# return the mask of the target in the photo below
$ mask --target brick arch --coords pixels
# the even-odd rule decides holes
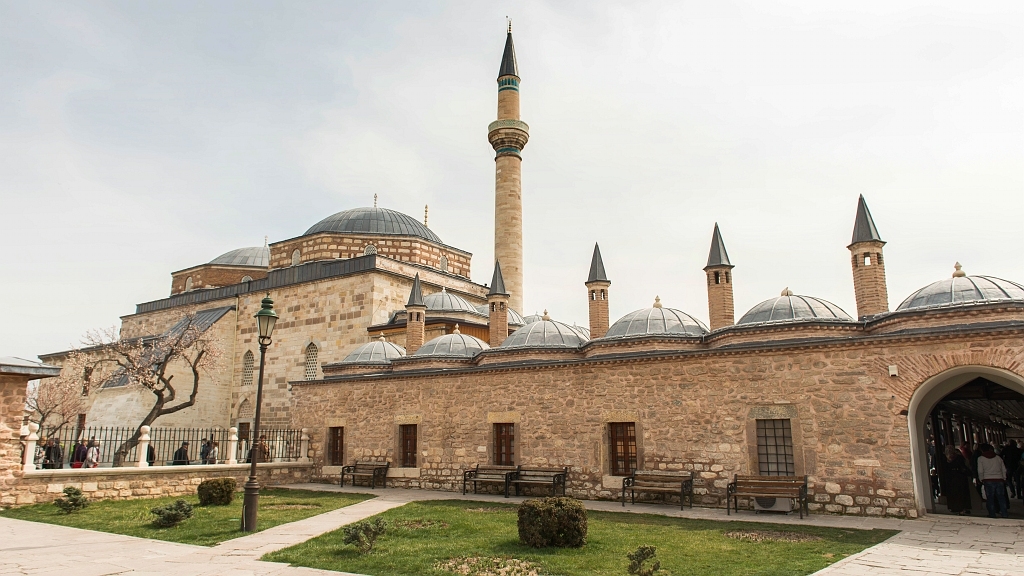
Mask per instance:
[[[1006,371],[1024,380],[1024,348],[1019,346],[999,345],[985,348],[950,350],[939,350],[932,354],[919,354],[893,357],[880,361],[884,364],[878,367],[879,373],[887,373],[888,365],[895,365],[899,373],[899,377],[890,379],[889,386],[896,396],[899,410],[908,410],[914,396],[931,380],[947,372],[961,368],[976,367],[980,369],[994,369]]]

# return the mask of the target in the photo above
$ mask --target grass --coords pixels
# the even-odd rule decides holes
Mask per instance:
[[[224,506],[199,506],[197,496],[181,497],[194,506],[194,516],[176,527],[159,529],[151,524],[155,516],[150,512],[151,508],[174,502],[178,497],[122,501],[92,501],[86,509],[68,515],[61,512],[52,504],[39,504],[0,511],[0,516],[119,534],[181,543],[208,546],[245,535],[240,529],[242,494],[238,493],[231,504]],[[298,490],[276,489],[261,489],[258,522],[259,530],[303,519],[372,498],[370,495],[332,493]]]
[[[265,560],[315,568],[375,575],[435,575],[452,574],[437,569],[437,563],[460,557],[513,558],[531,562],[543,575],[625,575],[628,562],[625,555],[644,543],[655,546],[663,571],[658,575],[806,575],[895,535],[894,531],[821,528],[797,523],[784,525],[694,520],[630,513],[588,512],[588,543],[581,549],[531,549],[518,543],[516,507],[461,501],[431,501],[408,504],[381,514],[391,526],[371,553],[360,556],[352,546],[343,545],[341,530],[327,533],[301,544],[265,555]],[[761,531],[795,533],[821,538],[806,542],[754,541],[726,537],[726,531]]]

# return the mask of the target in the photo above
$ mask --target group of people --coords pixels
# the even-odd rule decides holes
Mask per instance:
[[[1024,501],[1024,443],[1008,440],[998,451],[989,443],[978,444],[973,449],[964,441],[959,449],[952,445],[946,445],[944,475],[941,481],[941,492],[945,495],[949,512],[961,515],[970,515],[972,506],[971,497],[972,484],[986,504],[989,517],[1008,517],[1009,498],[1018,498]]]
[[[217,464],[219,457],[219,443],[211,439],[202,438],[199,459],[199,464]],[[191,463],[191,459],[189,453],[189,441],[183,441],[180,447],[174,453],[172,460],[172,465],[187,465]]]
[[[57,439],[52,438],[43,438],[37,443],[33,460],[36,468],[47,469],[64,469],[64,451]],[[71,451],[68,463],[71,468],[94,468],[99,466],[100,458],[100,452],[99,443],[94,437],[87,442],[81,439],[77,440]]]

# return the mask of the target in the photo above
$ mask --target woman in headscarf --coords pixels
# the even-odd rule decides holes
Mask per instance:
[[[947,461],[946,470],[946,480],[943,485],[947,505],[951,514],[969,515],[971,511],[971,490],[970,483],[974,473],[961,452],[951,445],[947,445],[945,452]]]

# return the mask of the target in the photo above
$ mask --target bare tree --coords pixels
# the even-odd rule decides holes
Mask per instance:
[[[25,409],[29,416],[29,420],[38,424],[42,431],[47,424],[51,429],[58,430],[75,420],[85,407],[84,397],[88,390],[89,379],[88,375],[91,370],[87,365],[88,361],[79,351],[73,351],[64,358],[61,374],[57,377],[38,381],[31,388],[26,400]]]

